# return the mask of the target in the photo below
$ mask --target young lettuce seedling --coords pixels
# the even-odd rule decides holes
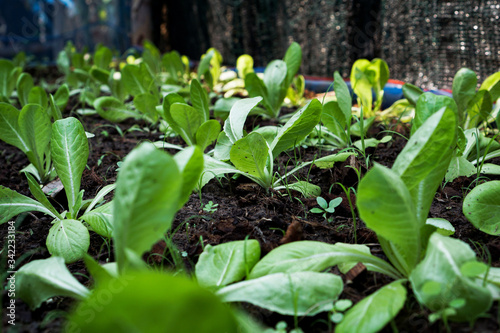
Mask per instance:
[[[80,189],[81,176],[86,165],[89,152],[86,134],[80,122],[75,118],[67,118],[62,120],[58,120],[52,125],[50,143],[50,154],[54,168],[64,187],[67,199],[69,211],[60,214],[48,200],[38,184],[30,174],[26,173],[31,193],[36,200],[27,197],[0,185],[0,223],[4,223],[13,217],[21,213],[31,211],[39,211],[54,218],[46,243],[48,250],[52,255],[63,257],[66,262],[73,262],[83,257],[89,246],[89,232],[81,221],[85,221],[95,232],[107,237],[111,237],[111,229],[109,220],[110,214],[110,205],[106,204],[94,209],[107,193],[113,190],[114,186],[110,185],[103,188],[93,200],[83,200],[83,193]],[[79,212],[86,203],[88,205],[83,215],[79,216]],[[31,107],[30,103],[25,107]]]
[[[52,129],[50,118],[46,110],[42,106],[35,104],[26,104],[21,111],[17,110],[14,106],[6,103],[0,103],[0,139],[5,142],[18,148],[25,153],[31,164],[23,170],[29,172],[35,176],[39,182],[46,183],[55,177],[55,171],[51,162],[50,145]]]
[[[231,109],[229,116],[224,125],[223,131],[219,135],[214,152],[214,158],[205,154],[205,170],[200,181],[199,188],[203,187],[212,178],[229,173],[241,174],[249,178],[267,190],[271,188],[276,190],[286,188],[296,190],[308,197],[318,196],[321,192],[318,186],[302,181],[291,184],[286,184],[286,178],[304,167],[314,164],[324,168],[331,167],[334,163],[344,160],[353,153],[346,153],[328,156],[312,161],[302,163],[283,176],[275,176],[273,168],[274,161],[280,153],[300,143],[312,130],[317,124],[321,116],[321,103],[315,98],[291,117],[282,128],[266,127],[256,130],[246,135],[243,130],[244,124],[248,114],[261,101],[263,97],[255,97],[241,100],[236,102]],[[232,165],[225,162],[230,161]]]
[[[351,83],[353,91],[358,97],[358,103],[361,107],[362,113],[359,117],[373,117],[377,111],[381,109],[384,92],[384,87],[389,78],[389,69],[387,64],[384,60],[376,58],[371,61],[364,59],[357,60],[353,65],[351,71]],[[373,91],[375,95],[375,106],[373,109]]]
[[[245,74],[245,86],[250,97],[262,97],[262,103],[265,108],[267,116],[276,119],[279,115],[281,106],[287,94],[287,92],[301,64],[302,58],[302,53],[299,43],[293,42],[288,49],[283,60],[275,60],[269,63],[265,70],[263,81],[254,72],[249,72]]]
[[[4,102],[9,103],[9,99],[10,99],[13,92],[16,87],[16,83],[18,78],[22,71],[22,67],[17,66],[16,67],[12,61],[4,59],[0,59],[0,102]]]
[[[164,97],[163,106],[163,116],[173,131],[180,135],[185,142],[190,146],[196,145],[203,150],[216,140],[221,130],[220,124],[217,120],[209,119],[210,115],[209,108],[209,101],[207,93],[203,88],[197,79],[193,79],[191,83],[190,90],[191,102],[193,106],[188,105],[182,97],[175,93],[168,94]]]

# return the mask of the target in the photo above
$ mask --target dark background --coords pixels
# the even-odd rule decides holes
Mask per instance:
[[[458,69],[465,66],[477,72],[481,83],[488,75],[500,70],[500,31],[498,27],[500,11],[500,0],[446,1],[390,0],[152,0],[0,0],[0,56],[10,57],[22,49],[36,55],[38,59],[53,60],[68,39],[80,48],[87,46],[91,49],[99,42],[123,52],[131,46],[140,46],[145,39],[151,40],[163,51],[176,50],[196,61],[211,46],[221,51],[225,64],[234,65],[238,56],[245,53],[252,55],[256,66],[264,66],[273,59],[282,58],[291,41],[297,41],[303,48],[302,74],[331,77],[336,69],[347,77],[354,61],[359,58],[382,58],[388,62],[392,78],[413,83],[425,88],[450,88],[453,76]]]

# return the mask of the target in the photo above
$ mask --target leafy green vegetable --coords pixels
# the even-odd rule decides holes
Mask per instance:
[[[374,116],[376,111],[380,110],[382,103],[384,92],[384,87],[389,78],[389,69],[387,64],[384,60],[376,58],[371,61],[371,62],[365,59],[358,59],[353,65],[351,71],[351,84],[354,92],[358,97],[359,104],[363,106],[363,115],[366,117],[370,117]],[[372,88],[376,96],[375,108],[373,108],[373,103]]]
[[[394,318],[403,307],[406,299],[406,289],[402,286],[403,280],[398,280],[387,285],[381,288],[370,296],[366,297],[346,312],[344,318],[336,327],[335,332],[343,333],[346,332],[378,332]]]
[[[79,220],[65,219],[63,220],[59,220],[54,223],[50,229],[47,237],[46,244],[50,254],[53,256],[63,257],[67,263],[71,263],[80,259],[87,253],[90,243],[90,237],[87,229]]]
[[[198,283],[202,286],[210,288],[218,289],[232,283],[242,280],[260,258],[260,246],[257,240],[247,240],[243,241],[235,241],[214,246],[208,245],[205,247],[203,252],[200,256],[195,268],[196,276]]]
[[[69,209],[72,217],[76,219],[80,206],[84,191],[80,192],[80,184],[82,175],[86,165],[89,153],[88,143],[85,131],[81,123],[75,118],[70,117],[55,122],[52,127],[52,135],[51,154],[54,166],[60,179],[64,186],[68,202]]]
[[[290,45],[283,60],[272,60],[267,66],[264,72],[264,77],[262,81],[254,72],[249,72],[245,74],[245,86],[250,97],[256,97],[260,96],[263,98],[262,103],[266,110],[266,114],[273,119],[279,116],[280,109],[289,87],[300,66],[302,58],[302,52],[299,45],[295,42]]]
[[[64,263],[64,259],[59,257],[51,257],[51,258],[40,260],[35,260],[25,265],[18,270],[16,274],[16,289],[19,293],[19,297],[23,299],[32,309],[38,308],[42,302],[53,296],[69,296],[80,300],[84,299],[90,295],[90,291],[71,275]]]
[[[124,275],[117,279],[113,279],[98,286],[88,298],[80,304],[71,315],[66,328],[67,332],[79,330],[88,332],[121,331],[133,328],[143,332],[163,332],[167,331],[184,332],[238,332],[238,326],[233,312],[214,295],[184,277],[178,276],[173,276],[156,272],[148,271]],[[101,301],[106,299],[106,305]],[[89,317],[90,312],[93,316]]]
[[[209,119],[209,104],[207,92],[202,87],[197,79],[193,79],[191,83],[191,98],[193,106],[188,105],[180,95],[173,93],[166,95],[163,102],[163,116],[171,128],[182,137],[185,142],[190,146],[197,145],[203,150],[216,140],[221,130],[220,122]]]
[[[467,263],[476,261],[476,255],[468,245],[458,240],[450,238],[434,233],[430,238],[426,256],[411,274],[410,279],[415,294],[420,303],[424,304],[431,310],[435,312],[442,311],[451,307],[453,311],[447,315],[451,320],[458,321],[472,321],[490,308],[492,301],[492,296],[488,289],[478,284],[471,278],[463,275],[460,269],[461,266]],[[440,288],[433,293],[426,293],[424,287],[429,281],[440,284]],[[457,308],[451,306],[452,302],[460,299],[464,301],[463,305]]]
[[[500,181],[489,181],[474,188],[465,198],[463,204],[463,212],[467,219],[477,228],[482,231],[491,235],[499,235],[500,222],[498,218],[500,214]]]
[[[311,316],[321,312],[330,310],[332,302],[336,300],[342,292],[343,286],[342,279],[338,276],[333,274],[312,272],[297,272],[293,273],[277,273],[250,280],[244,281],[227,286],[217,291],[217,295],[225,302],[247,302],[284,315],[291,315],[298,316],[309,315]]]
[[[109,96],[104,96],[96,98],[94,102],[94,106],[98,114],[103,118],[112,122],[120,122],[125,120],[129,118],[138,118],[139,115],[131,110],[117,98]],[[139,93],[138,96],[139,96],[143,93]]]

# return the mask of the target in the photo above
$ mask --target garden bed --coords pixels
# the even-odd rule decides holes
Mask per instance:
[[[260,79],[248,57],[238,65],[238,72],[222,73],[216,50],[209,50],[199,64],[197,75],[191,72],[186,61],[173,51],[162,58],[151,44],[146,49],[140,62],[113,63],[111,51],[102,46],[93,56],[80,54],[69,45],[58,59],[58,68],[42,68],[29,71],[39,85],[43,76],[46,88],[34,86],[32,77],[24,73],[6,96],[1,95],[2,128],[21,128],[12,136],[0,140],[0,154],[3,167],[0,171],[0,238],[6,240],[1,265],[7,271],[17,270],[16,294],[14,332],[51,332],[63,330],[71,314],[70,323],[84,326],[93,320],[80,317],[80,311],[105,283],[127,278],[137,271],[161,271],[155,279],[185,274],[195,296],[205,295],[240,327],[257,323],[284,333],[278,326],[310,332],[354,331],[348,325],[384,332],[494,332],[499,330],[498,288],[500,284],[500,245],[494,220],[486,214],[492,225],[474,224],[465,217],[464,200],[476,186],[499,179],[500,154],[488,155],[490,149],[500,152],[500,143],[491,137],[497,130],[488,125],[482,128],[484,137],[476,129],[484,123],[500,123],[500,118],[491,117],[492,99],[500,97],[500,73],[496,73],[476,94],[475,73],[466,69],[457,74],[454,98],[425,93],[410,84],[393,96],[406,97],[387,111],[382,99],[389,74],[387,64],[379,59],[355,62],[352,80],[359,105],[352,106],[352,93],[336,71],[333,97],[304,90],[306,79],[296,75],[301,59],[300,47],[294,42],[283,60],[272,61]],[[43,194],[39,187],[53,178],[56,171],[65,191]],[[363,304],[379,297],[380,315],[368,312],[356,319]],[[53,171],[21,148],[48,149],[37,158],[52,158]],[[2,293],[2,309],[12,303],[12,282]],[[486,179],[475,165],[481,156],[489,156]],[[133,289],[126,301],[148,304],[149,300]],[[294,288],[307,290],[315,303],[302,296],[300,303]],[[113,321],[102,314],[104,307],[95,315],[104,319],[99,330]],[[249,317],[223,306],[221,300],[231,303]],[[1,62],[0,67],[16,75],[14,65]],[[33,166],[29,176],[19,172],[31,162]],[[166,155],[146,142],[165,147]],[[19,212],[16,207],[27,203],[33,205]],[[3,326],[13,325],[7,316],[3,316]],[[7,244],[15,243],[15,251],[6,252]],[[46,89],[56,96],[48,103]],[[197,320],[199,312],[184,314]],[[166,286],[148,285],[163,291]]]
[[[243,239],[248,236],[260,242],[263,255],[281,244],[298,240],[313,240],[332,244],[337,242],[354,243],[354,233],[352,216],[343,189],[331,184],[340,183],[347,187],[357,185],[357,175],[348,165],[355,162],[355,167],[365,170],[364,165],[357,160],[351,159],[328,170],[313,167],[309,174],[310,182],[322,187],[322,196],[331,199],[343,197],[342,203],[333,215],[334,221],[329,223],[320,215],[309,212],[317,204],[315,199],[303,199],[297,192],[293,198],[276,193],[269,193],[242,177],[236,180],[211,181],[199,194],[193,193],[187,203],[176,216],[170,236],[181,254],[187,271],[191,273],[202,250],[201,242],[213,245]],[[81,117],[85,130],[96,135],[90,142],[91,150],[88,166],[82,178],[82,187],[91,198],[104,186],[116,182],[118,163],[142,141],[157,141],[161,133],[153,130],[127,132],[133,126],[149,130],[148,124],[129,121],[116,125],[97,116]],[[500,240],[475,229],[465,218],[462,212],[462,201],[474,179],[462,177],[451,183],[446,184],[437,194],[431,209],[431,216],[447,218],[456,229],[455,236],[472,246],[480,257],[485,255],[484,249],[488,249],[493,259],[492,266],[500,268]],[[72,308],[74,301],[66,298],[57,297],[32,312],[21,300],[17,300],[18,324],[22,332],[52,332],[60,330],[64,322],[65,313]],[[17,231],[16,248],[17,253],[31,253],[22,263],[50,256],[44,244],[50,227],[50,218],[39,213],[25,215]],[[27,158],[16,149],[0,141],[0,150],[5,163],[0,173],[0,184],[29,196],[27,179],[16,171],[28,164]],[[429,311],[421,308],[416,301],[410,302],[397,317],[394,324],[403,332],[440,332],[443,328],[440,322],[430,325],[427,319]],[[345,285],[341,298],[357,302],[392,280],[384,275],[363,270]],[[374,162],[390,167],[406,143],[405,138],[395,135],[389,143],[381,144],[372,151]],[[478,320],[472,328],[467,324],[451,323],[452,332],[494,332],[499,329],[497,317],[498,308],[495,304],[488,313],[489,317]],[[271,327],[283,319],[293,328],[293,317],[281,316],[251,305],[242,305],[253,317]],[[89,254],[102,263],[113,260],[112,251],[102,237],[92,233]],[[357,219],[357,239],[359,244],[368,244],[373,254],[384,257],[374,232],[369,230]],[[173,259],[163,241],[156,244],[146,258],[153,265],[172,266]],[[327,314],[299,320],[300,327],[306,332],[328,332]],[[81,261],[69,265],[70,271],[84,284],[90,283],[85,265]],[[329,154],[314,148],[301,148],[294,151],[300,160],[309,160],[316,154]],[[408,135],[408,127],[400,123],[393,126],[376,125],[374,132],[389,129],[397,129],[402,135]],[[294,163],[294,155],[281,158],[279,168],[289,166]],[[203,211],[203,207],[211,201],[218,206],[212,212]],[[5,239],[7,232],[7,224],[0,226],[0,238]],[[4,309],[7,305],[6,291],[3,291]],[[4,316],[4,327],[8,324]],[[387,332],[392,330],[388,325]]]

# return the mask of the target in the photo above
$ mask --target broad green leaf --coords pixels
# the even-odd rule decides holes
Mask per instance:
[[[486,121],[493,109],[493,105],[492,100],[490,94],[487,90],[481,90],[470,100],[467,110],[469,121],[467,128],[471,128],[475,127],[482,121]]]
[[[463,204],[463,212],[465,216],[475,227],[484,232],[489,234],[498,236],[500,233],[500,219],[498,218],[500,215],[500,181],[489,181],[474,188],[465,198]]]
[[[408,83],[405,83],[402,88],[402,91],[405,98],[409,101],[411,105],[416,106],[418,100],[420,96],[424,93],[423,90],[416,86]]]
[[[151,248],[153,244],[161,238],[166,230],[170,228],[174,216],[177,211],[180,194],[180,189],[183,183],[182,176],[173,158],[157,149],[151,144],[143,143],[132,151],[125,159],[117,178],[114,202],[113,217],[113,227],[115,246],[115,256],[121,273],[126,267],[126,252],[130,251],[140,257],[143,253]]]
[[[391,321],[397,315],[404,305],[407,293],[406,289],[402,284],[404,280],[399,280],[391,283],[379,289],[379,290],[363,299],[344,314],[344,318],[336,327],[335,332],[341,333],[356,332],[370,333],[379,331]]]
[[[138,65],[127,64],[122,68],[121,72],[122,76],[121,79],[123,82],[125,88],[130,94],[134,96],[139,94],[148,92],[150,87],[149,86],[150,80],[146,77],[143,76],[144,72]]]
[[[238,100],[231,108],[228,119],[224,122],[224,131],[229,139],[233,143],[244,137],[243,136],[243,129],[245,121],[247,117],[250,112],[258,103],[262,101],[262,97],[253,97],[255,98],[250,98]]]
[[[318,99],[314,99],[305,106],[294,114],[280,130],[270,146],[274,159],[283,151],[301,142],[314,128],[318,124],[321,117],[322,106]]]
[[[278,116],[280,108],[286,95],[286,91],[288,86],[286,86],[287,72],[287,66],[285,62],[281,60],[274,60],[269,63],[264,72],[264,77],[263,81],[268,93],[267,96],[269,103],[272,108],[274,117]],[[265,100],[267,97],[263,96]]]
[[[104,46],[101,46],[95,51],[94,56],[94,65],[102,69],[108,69],[112,60],[112,53],[110,49]]]
[[[88,212],[86,212],[79,218],[89,224],[91,230],[92,230],[100,235],[108,238],[112,237],[113,226],[112,221],[113,220],[112,209],[113,209],[112,202],[108,202]]]
[[[262,277],[229,285],[219,290],[216,294],[225,302],[247,302],[280,314],[294,316],[312,316],[322,312],[331,310],[332,302],[338,299],[343,289],[343,283],[341,278],[335,274],[312,272],[296,272],[294,273],[279,273],[267,275]]]
[[[75,278],[71,274],[64,263],[64,259],[60,257],[53,257],[46,259],[32,261],[20,268],[15,275],[16,279],[16,290],[20,298],[24,300],[32,309],[38,308],[45,300],[55,296],[65,296],[72,297],[78,300],[82,300],[90,296],[91,292]]]
[[[94,102],[94,106],[98,114],[105,119],[114,122],[120,122],[125,120],[129,118],[136,118],[139,116],[134,112],[132,111],[125,105],[119,100],[114,97],[108,96],[103,96],[98,98]]]
[[[174,132],[178,134],[182,133],[182,130],[180,126],[176,123],[172,117],[171,112],[171,106],[176,103],[185,104],[187,105],[183,97],[182,97],[176,93],[170,93],[164,96],[162,107],[163,111],[162,115]]]
[[[371,110],[373,102],[372,90],[372,86],[371,82],[372,78],[368,75],[373,74],[367,70],[371,63],[365,59],[359,59],[353,64],[352,68],[350,78],[352,88],[354,92],[358,97],[361,101],[361,103],[367,116],[371,116]]]
[[[232,165],[221,161],[209,156],[210,155],[204,155],[204,169],[201,176],[200,181],[197,187],[199,190],[208,183],[211,179],[222,176],[229,173],[236,173],[245,174],[241,172]]]
[[[268,180],[269,176],[266,169],[266,165],[269,155],[269,148],[264,138],[260,134],[252,132],[245,137],[235,142],[230,152],[230,159],[234,166],[239,170],[259,178],[265,181]]]
[[[234,241],[214,246],[206,245],[203,251],[199,258],[195,268],[196,277],[198,282],[201,286],[213,289],[218,289],[227,285],[244,279],[247,274],[260,259],[260,246],[258,240],[246,240],[242,241]]]
[[[443,236],[435,232],[430,238],[425,258],[422,261],[411,274],[410,279],[415,294],[420,303],[424,305],[434,312],[440,311],[449,307],[452,302],[458,299],[463,299],[466,303],[459,308],[455,308],[456,314],[448,318],[454,321],[472,321],[489,309],[492,303],[492,297],[490,291],[485,287],[478,285],[473,279],[462,274],[460,268],[465,264],[472,261],[476,262],[476,255],[469,245],[459,240]],[[429,282],[438,283],[442,286],[440,292],[436,294],[423,293],[423,287]]]
[[[32,76],[28,73],[22,73],[19,77],[16,86],[18,98],[21,105],[22,106],[23,106],[29,103],[28,98],[30,92],[34,85],[34,82]]]
[[[448,107],[456,113],[458,112],[457,107],[455,101],[451,97],[438,95],[428,92],[421,94],[417,102],[415,112],[415,118],[412,125],[411,132],[412,136],[416,131],[429,117],[444,107]]]
[[[266,87],[264,83],[256,74],[252,72],[247,74],[245,78],[245,87],[248,92],[249,97],[262,97],[263,99],[261,102],[264,107],[265,107],[267,111],[269,116],[274,115],[274,110],[269,99],[269,95],[270,93]]]
[[[158,113],[156,109],[158,102],[156,98],[153,94],[149,93],[142,93],[135,96],[133,102],[137,110],[144,114],[149,116],[152,121],[157,121],[158,117]]]
[[[401,276],[392,266],[383,260],[359,250],[359,245],[355,245],[339,243],[333,245],[315,241],[299,241],[279,246],[270,252],[259,261],[250,272],[249,279],[253,279],[275,273],[288,273],[306,271],[311,271],[320,272],[330,267],[344,263],[360,262],[366,265],[370,270],[384,273],[392,277],[397,278]]]
[[[16,147],[25,153],[30,150],[28,143],[22,134],[20,128],[18,120],[20,115],[20,111],[13,106],[9,104],[5,103],[0,103],[0,140],[5,142]]]
[[[156,75],[160,72],[161,68],[160,53],[158,49],[154,44],[147,40],[143,42],[143,46],[142,61],[146,64],[152,74],[152,75]]]
[[[447,236],[453,235],[455,233],[455,229],[451,223],[447,220],[442,218],[427,218],[426,223],[426,225],[431,225],[436,228],[436,231],[442,235]]]
[[[195,138],[196,143],[203,151],[218,138],[219,134],[221,131],[221,126],[219,122],[215,119],[211,119],[201,124],[196,133]]]
[[[36,199],[36,200],[52,212],[51,216],[57,216],[57,218],[62,219],[58,212],[57,211],[49,201],[45,194],[42,190],[39,184],[34,178],[32,175],[27,172],[25,174],[27,178],[29,187],[31,193]]]
[[[166,71],[175,81],[179,80],[179,77],[182,77],[183,70],[183,66],[181,58],[178,52],[176,51],[172,51],[164,54],[162,58],[162,64]]]
[[[233,143],[227,136],[225,131],[221,131],[218,136],[216,145],[214,149],[214,158],[220,161],[229,161],[230,159],[230,151],[233,145]]]
[[[43,169],[44,155],[48,148],[51,137],[51,126],[50,119],[44,108],[37,104],[28,104],[23,107],[19,116],[19,128],[23,139],[24,137],[29,148],[28,157],[31,163],[35,165],[40,174]]]
[[[181,209],[183,205],[187,202],[193,190],[197,185],[204,167],[203,152],[196,146],[186,148],[175,155],[174,159],[177,164],[178,168],[182,175],[182,185],[178,191],[180,192],[177,209]]]
[[[452,158],[447,170],[445,177],[445,182],[450,182],[457,178],[462,176],[469,177],[477,173],[477,169],[475,165],[474,165],[463,156],[457,157],[456,156]]]
[[[394,244],[394,251],[395,257],[389,256],[390,262],[398,262],[404,270],[405,275],[408,275],[418,262],[420,258],[421,247],[420,240],[420,231],[421,225],[417,218],[415,207],[410,193],[401,178],[392,170],[377,164],[363,177],[358,187],[357,194],[357,204],[359,213],[361,218],[369,228],[375,231],[379,237],[380,236]]]
[[[15,68],[13,63],[11,61],[4,59],[0,59],[0,100],[2,96],[3,97],[8,99],[10,96],[14,88],[17,81],[17,76],[13,82],[10,81],[12,72]]]
[[[275,190],[280,189],[294,190],[300,192],[303,196],[307,198],[312,198],[317,197],[322,194],[321,193],[321,188],[318,186],[310,183],[306,181],[299,181],[294,183],[283,185],[285,186],[274,187]]]
[[[321,169],[329,169],[333,167],[336,162],[343,162],[350,156],[355,155],[355,153],[351,152],[346,152],[342,153],[339,153],[333,154],[319,158],[319,159],[314,160],[313,164]]]
[[[90,238],[88,230],[80,221],[71,219],[57,220],[52,226],[49,231],[46,242],[49,253],[53,256],[63,257],[66,263],[71,263],[83,258],[83,256],[88,250],[90,243]]]
[[[344,116],[346,122],[351,118],[352,106],[352,98],[347,85],[337,70],[334,74],[334,87],[335,93],[337,100],[338,106]]]
[[[196,142],[196,133],[203,122],[201,114],[197,110],[190,106],[186,104],[180,103],[174,103],[170,108],[170,113],[173,120],[177,124],[181,130],[179,134],[184,140],[188,145],[194,145]]]
[[[208,120],[210,116],[209,111],[209,101],[207,92],[203,88],[200,83],[197,79],[192,79],[190,87],[190,92],[191,102],[195,110],[199,112],[202,121],[202,123]]]
[[[474,97],[476,89],[477,82],[477,78],[475,72],[467,68],[461,68],[455,75],[452,86],[453,99],[454,99],[457,105],[458,109],[458,122],[459,126],[462,126],[465,119],[465,111],[470,101]]]
[[[106,332],[129,331],[154,333],[169,332],[177,332],[181,333],[194,332],[219,333],[224,332],[238,332],[239,330],[233,311],[212,293],[204,289],[188,278],[181,276],[175,276],[161,272],[146,271],[138,273],[123,275],[118,278],[107,281],[101,284],[93,291],[92,295],[78,306],[70,316],[64,331],[73,332]]]
[[[207,53],[203,55],[200,62],[198,66],[197,73],[198,79],[201,80],[203,75],[206,81],[207,78],[206,75],[210,68],[210,64],[211,60],[214,55],[216,49],[212,49],[207,52]]]
[[[369,147],[371,147],[376,148],[379,144],[384,143],[391,141],[392,137],[391,135],[386,135],[380,139],[372,138],[364,139],[364,145],[365,149]],[[354,146],[360,150],[362,150],[363,145],[361,140],[358,140],[353,143],[353,147]]]
[[[41,203],[30,198],[26,196],[20,194],[10,189],[0,185],[0,224],[5,223],[13,217],[18,215],[24,212],[34,211],[38,211],[46,214],[51,216],[56,219],[59,217]]]
[[[500,72],[496,72],[485,79],[481,85],[479,90],[488,90],[491,96],[491,100],[496,101],[500,96]]]
[[[81,178],[86,165],[89,154],[88,142],[85,131],[81,123],[76,118],[70,117],[55,122],[52,126],[51,155],[54,166],[59,177],[64,186],[68,202],[69,209],[74,219],[80,207],[76,207],[80,190]]]
[[[89,72],[90,76],[96,80],[101,84],[108,84],[110,75],[110,72],[107,70],[97,67],[93,66],[90,70]]]
[[[244,55],[239,56],[236,63],[236,67],[238,71],[238,76],[243,79],[245,79],[245,78],[248,73],[252,73],[254,71],[253,68],[254,63],[253,59],[250,55],[246,54],[242,54]]]
[[[67,84],[62,84],[57,90],[55,94],[54,95],[54,100],[59,109],[64,111],[68,102],[69,98],[69,89]]]
[[[287,71],[285,85],[287,89],[290,85],[294,77],[297,73],[300,67],[302,60],[302,51],[300,46],[297,42],[292,42],[290,46],[289,46],[283,59],[286,65]]]
[[[331,101],[324,104],[322,109],[321,120],[324,126],[334,135],[342,141],[347,145],[348,139],[345,130],[346,125],[347,121],[344,114],[340,108],[338,101]]]
[[[376,95],[378,95],[378,92],[382,91],[389,79],[389,69],[387,64],[384,60],[377,58],[373,59],[368,67],[369,72],[368,77],[371,79],[373,87],[374,87]]]
[[[441,183],[451,160],[456,143],[457,131],[456,115],[450,108],[443,108],[428,118],[425,122],[412,136],[401,153],[398,156],[392,168],[401,178],[406,185],[412,196],[414,202],[419,223],[423,226],[436,191],[438,187]]]

